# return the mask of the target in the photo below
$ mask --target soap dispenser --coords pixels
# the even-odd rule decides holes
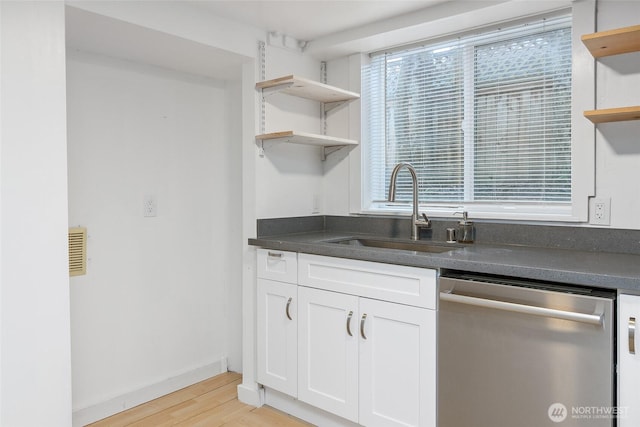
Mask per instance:
[[[475,234],[474,225],[473,221],[468,220],[468,213],[469,212],[465,211],[461,213],[463,217],[458,223],[457,238],[458,243],[473,243]]]

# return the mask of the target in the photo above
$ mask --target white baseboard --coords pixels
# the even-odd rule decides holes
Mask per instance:
[[[264,389],[259,388],[257,384],[246,384],[242,383],[237,388],[238,396],[238,400],[243,403],[254,406],[259,407],[264,404]]]
[[[175,376],[164,380],[110,399],[91,406],[73,411],[73,427],[80,427],[102,419],[165,395],[227,371],[227,364],[226,357],[216,362]]]
[[[265,390],[265,404],[317,426],[328,427],[359,427],[359,425],[350,421],[302,402],[294,398],[274,390],[267,388]]]

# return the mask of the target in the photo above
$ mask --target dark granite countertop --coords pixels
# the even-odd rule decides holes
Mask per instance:
[[[295,233],[286,233],[260,236],[249,240],[249,244],[266,248],[353,259],[420,267],[458,270],[587,286],[640,292],[640,254],[630,253],[616,253],[575,249],[539,247],[516,244],[475,243],[471,244],[450,244],[452,251],[440,253],[431,253],[403,250],[344,245],[330,242],[350,238],[376,238],[389,239],[395,236],[381,236],[379,234],[351,232],[325,226],[319,231],[297,229]],[[441,241],[428,239],[421,241],[425,244],[449,245]]]

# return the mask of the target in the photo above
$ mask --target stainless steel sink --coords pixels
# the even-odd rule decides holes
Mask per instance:
[[[401,250],[421,252],[432,253],[442,253],[455,250],[460,248],[453,246],[445,246],[435,245],[430,243],[398,241],[363,238],[349,238],[330,242],[333,243],[358,247],[370,247],[377,248]]]

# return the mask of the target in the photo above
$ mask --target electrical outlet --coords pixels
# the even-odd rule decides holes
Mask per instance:
[[[591,218],[591,223],[599,225],[610,225],[610,198],[597,198],[593,200],[593,210]]]
[[[157,201],[155,196],[151,195],[145,195],[143,199],[143,217],[157,217]]]

